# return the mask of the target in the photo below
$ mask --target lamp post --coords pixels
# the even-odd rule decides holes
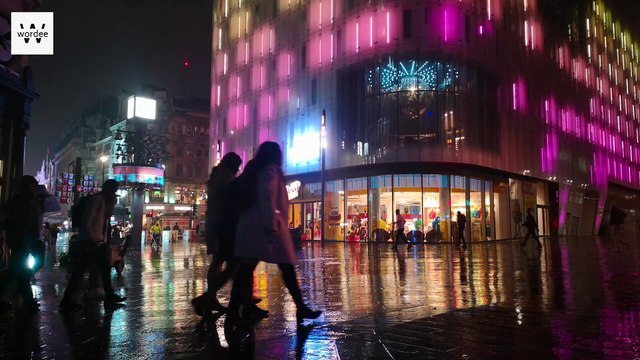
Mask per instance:
[[[103,184],[106,180],[105,177],[105,163],[108,159],[109,157],[105,155],[103,155],[99,158],[102,163],[102,182]]]
[[[325,156],[327,144],[326,133],[326,112],[323,108],[322,112],[321,121],[320,143],[321,147],[321,199],[321,207],[320,211],[321,221],[321,243],[324,243],[325,237],[325,193],[326,191],[324,175],[325,169]]]

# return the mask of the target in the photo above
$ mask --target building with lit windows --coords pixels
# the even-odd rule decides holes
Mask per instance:
[[[456,212],[467,214],[466,238],[475,241],[523,237],[522,223],[529,208],[537,218],[541,235],[593,235],[601,228],[612,198],[635,215],[640,176],[638,69],[639,48],[623,25],[615,21],[603,1],[545,0],[221,0],[214,6],[210,162],[215,163],[225,152],[236,151],[246,163],[264,140],[278,141],[284,150],[284,170],[288,176],[291,226],[305,228],[303,238],[348,241],[383,241],[389,238],[396,208],[407,218],[406,230],[415,241],[446,241],[456,237]],[[321,113],[326,111],[325,171],[321,165]]]

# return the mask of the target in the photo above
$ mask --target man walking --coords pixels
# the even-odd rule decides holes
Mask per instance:
[[[464,236],[464,234],[466,226],[466,216],[459,211],[457,213],[457,230],[458,241],[460,244],[461,248],[466,248],[466,244]]]
[[[4,207],[6,230],[6,241],[11,253],[8,259],[7,269],[0,273],[0,297],[4,295],[11,281],[15,281],[18,292],[23,300],[23,308],[32,311],[39,311],[39,305],[33,296],[30,281],[33,272],[27,266],[28,257],[39,241],[40,233],[39,219],[42,213],[42,207],[36,196],[37,180],[32,176],[26,175],[21,178],[19,193],[8,200]],[[11,304],[0,300],[0,310],[9,308]]]
[[[405,228],[406,221],[403,215],[401,214],[399,209],[396,209],[395,213],[396,215],[396,220],[395,225],[396,223],[395,242],[391,249],[397,249],[397,246],[401,239],[408,244],[408,249],[412,249],[412,243],[408,241],[408,240],[404,232]]]
[[[530,235],[536,240],[538,249],[542,248],[541,242],[540,242],[537,234],[538,228],[537,223],[535,219],[531,213],[532,212],[531,208],[527,208],[527,215],[523,226],[526,227],[526,234],[525,239],[522,243],[521,246],[525,247]]]
[[[72,260],[75,264],[62,300],[59,306],[62,311],[77,310],[81,307],[74,300],[75,293],[86,271],[94,264],[98,265],[105,292],[104,308],[108,310],[117,307],[119,303],[127,299],[115,293],[111,283],[110,244],[110,230],[109,221],[116,203],[116,193],[118,189],[118,183],[111,178],[103,183],[102,191],[89,197],[86,201],[86,209],[83,209],[82,220],[80,225],[78,238],[79,244],[77,248],[81,249],[81,254],[72,255]]]

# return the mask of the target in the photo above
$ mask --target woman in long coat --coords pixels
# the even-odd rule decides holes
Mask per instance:
[[[305,319],[316,319],[322,312],[312,310],[305,304],[298,284],[294,265],[297,261],[292,240],[288,226],[288,200],[282,168],[282,153],[278,144],[273,142],[266,142],[261,144],[253,160],[250,161],[240,178],[244,196],[239,200],[241,209],[236,235],[235,248],[235,255],[244,261],[233,289],[229,308],[234,311],[241,305],[250,306],[251,290],[253,286],[253,272],[259,261],[278,264],[283,280],[297,307],[297,320],[299,324]],[[241,317],[247,314],[240,314]]]

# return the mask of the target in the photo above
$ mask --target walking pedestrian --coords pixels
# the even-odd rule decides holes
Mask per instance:
[[[520,246],[525,246],[530,236],[536,240],[538,249],[542,249],[542,245],[539,239],[537,234],[538,228],[537,222],[532,214],[532,209],[528,207],[526,217],[524,222],[522,226],[526,227],[526,235],[524,240]]]
[[[102,190],[86,199],[86,206],[81,217],[81,222],[79,227],[78,244],[79,253],[71,255],[74,264],[66,290],[59,306],[62,311],[77,310],[81,307],[74,299],[76,291],[86,271],[94,264],[98,266],[105,292],[104,307],[108,310],[118,306],[127,299],[115,293],[111,281],[111,265],[110,260],[111,250],[110,245],[111,229],[109,222],[117,200],[116,193],[118,189],[118,184],[113,178],[104,182]]]
[[[158,247],[158,248],[162,246],[162,228],[159,221],[156,221],[150,230],[152,235],[152,247]]]
[[[253,273],[259,261],[278,264],[283,281],[293,299],[296,306],[296,320],[299,325],[306,319],[314,319],[320,316],[321,312],[310,309],[304,301],[298,284],[294,264],[298,261],[294,252],[294,246],[288,227],[288,209],[289,205],[282,165],[282,151],[276,142],[266,142],[261,144],[254,158],[247,165],[239,180],[243,196],[240,200],[241,210],[235,238],[235,255],[243,260],[235,277],[226,321],[231,323],[246,319],[252,315],[248,310],[253,308],[251,297],[253,286]]]
[[[401,214],[399,209],[396,209],[395,212],[396,216],[396,220],[395,225],[396,225],[395,234],[395,242],[391,249],[397,249],[397,246],[401,240],[408,243],[408,249],[412,249],[412,243],[408,241],[405,232],[404,234],[406,221],[403,215]]]
[[[23,301],[22,306],[25,310],[34,311],[39,311],[39,303],[34,299],[31,287],[30,280],[33,274],[32,270],[27,266],[29,255],[42,245],[40,241],[40,219],[42,215],[42,205],[38,200],[36,194],[37,180],[32,176],[26,175],[21,178],[19,193],[8,200],[4,206],[6,237],[7,245],[10,252],[6,269],[0,273],[0,298],[4,295],[11,282],[15,282],[17,290]],[[0,300],[0,310],[5,310],[11,307],[10,303]],[[40,263],[44,259],[37,259]]]
[[[466,224],[466,216],[459,211],[457,213],[457,233],[458,241],[460,244],[461,248],[466,248],[466,244],[464,236]]]
[[[234,257],[234,248],[235,232],[238,219],[237,200],[231,197],[231,185],[236,176],[242,162],[241,157],[232,151],[223,156],[219,164],[212,169],[207,185],[206,236],[207,253],[214,255],[207,274],[208,290],[203,294],[193,299],[192,304],[196,313],[203,315],[208,313],[209,309],[222,312],[226,310],[217,299],[217,293],[235,273],[237,269],[237,262]],[[222,269],[226,263],[224,271]]]

